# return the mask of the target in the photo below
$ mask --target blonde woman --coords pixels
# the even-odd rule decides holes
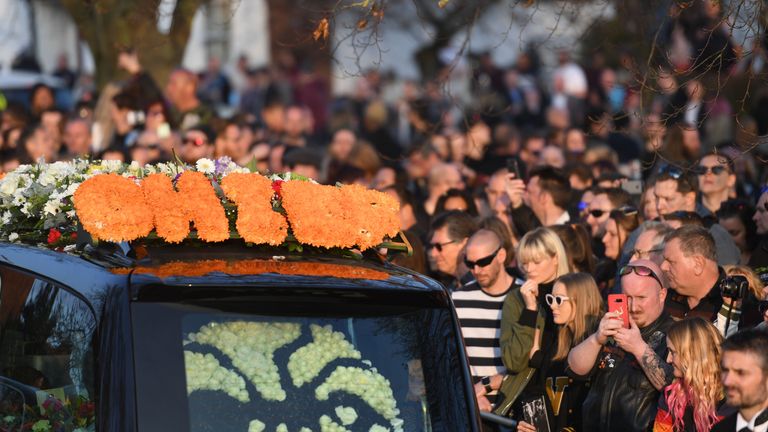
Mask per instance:
[[[512,405],[527,386],[536,370],[529,365],[531,353],[538,351],[543,341],[548,343],[556,331],[551,309],[546,306],[545,298],[547,294],[551,294],[555,279],[571,271],[563,243],[553,231],[547,228],[539,228],[527,233],[520,241],[516,255],[520,268],[527,279],[519,289],[515,289],[507,295],[503,306],[500,344],[504,363],[509,373],[502,383],[499,399],[503,402],[495,409],[497,413],[510,416]]]
[[[553,321],[557,327],[550,344],[542,348],[531,356],[531,363],[538,365],[538,369],[531,382],[524,392],[528,397],[545,396],[549,403],[550,416],[553,423],[550,430],[557,431],[581,431],[581,407],[588,390],[586,382],[571,380],[566,373],[568,353],[571,349],[597,330],[600,319],[604,313],[604,309],[601,294],[593,277],[586,273],[571,273],[559,277],[554,284],[552,293],[545,296],[546,302],[553,315]],[[517,427],[519,432],[536,432],[536,427],[522,420]],[[542,340],[549,339],[543,336]]]
[[[654,432],[707,432],[724,417],[722,412],[724,401],[723,387],[720,378],[720,368],[722,336],[714,326],[702,318],[696,317],[682,320],[673,324],[667,332],[668,362],[673,366],[674,382],[665,388],[659,402],[659,407],[654,424]]]

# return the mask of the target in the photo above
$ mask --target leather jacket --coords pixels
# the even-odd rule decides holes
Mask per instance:
[[[584,431],[602,431],[643,432],[652,429],[657,409],[657,404],[660,393],[647,378],[638,361],[632,354],[626,352],[614,345],[607,344],[602,349],[590,374],[592,381],[591,387],[583,405],[582,417]],[[644,341],[665,361],[667,355],[666,332],[674,320],[665,312],[650,325],[641,329],[641,334]],[[673,378],[669,372],[667,381],[671,382]]]

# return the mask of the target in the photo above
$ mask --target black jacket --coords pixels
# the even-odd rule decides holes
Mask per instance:
[[[713,432],[736,432],[737,417],[737,413],[734,413],[722,419],[719,423],[715,424],[711,430]]]
[[[582,413],[584,431],[602,431],[643,432],[649,430],[653,425],[657,409],[657,403],[660,393],[649,381],[634,356],[611,344],[604,346],[591,373],[592,385],[584,402]],[[641,329],[643,339],[663,360],[667,357],[666,333],[673,320],[667,313],[663,313],[656,321]],[[673,378],[670,373],[667,381],[671,382]]]

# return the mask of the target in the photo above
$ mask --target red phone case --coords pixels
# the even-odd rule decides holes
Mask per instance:
[[[619,312],[619,319],[623,319],[623,324],[625,328],[630,328],[629,320],[628,301],[626,294],[608,294],[608,312]]]

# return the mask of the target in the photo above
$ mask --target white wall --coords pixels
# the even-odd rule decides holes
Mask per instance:
[[[2,0],[0,3],[0,68],[9,68],[14,59],[31,43],[31,34],[29,30],[30,21],[27,3],[21,0]]]
[[[230,24],[230,34],[229,57],[223,61],[225,66],[232,67],[241,53],[248,57],[251,66],[259,66],[266,65],[270,60],[269,45],[269,31],[268,12],[266,0],[241,0],[232,2],[233,9]],[[192,32],[185,51],[182,63],[184,67],[194,71],[203,71],[207,65],[206,42],[206,15],[201,7],[195,15],[192,26]]]

